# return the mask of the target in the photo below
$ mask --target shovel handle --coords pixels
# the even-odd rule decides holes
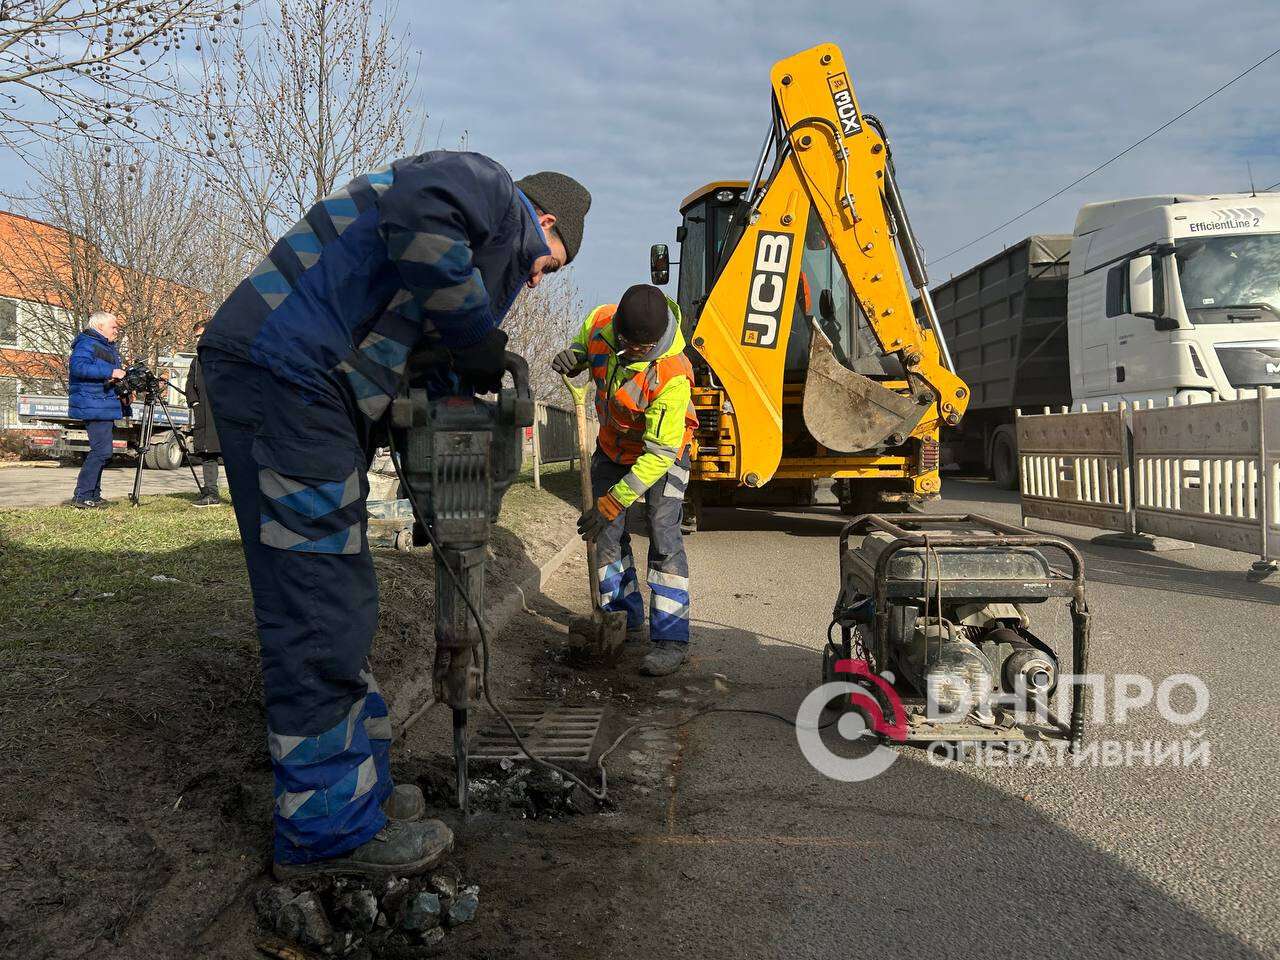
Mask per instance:
[[[594,504],[591,486],[587,432],[587,421],[585,405],[587,385],[577,386],[566,376],[562,374],[561,378],[573,399],[579,454],[581,500],[583,513],[590,510]],[[600,611],[599,592],[599,576],[596,543],[590,541],[587,545],[587,556],[592,606],[594,610]]]

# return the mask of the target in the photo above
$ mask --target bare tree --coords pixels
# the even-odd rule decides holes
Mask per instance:
[[[521,292],[501,325],[509,338],[509,349],[524,356],[530,368],[531,388],[535,398],[563,405],[568,397],[559,376],[550,367],[551,359],[571,341],[583,319],[585,309],[571,270],[546,279],[535,289]]]
[[[139,150],[105,152],[105,147],[62,144],[52,155],[45,175],[20,208],[33,221],[11,225],[4,235],[8,249],[0,252],[0,279],[17,298],[17,343],[48,358],[44,379],[59,381],[65,377],[64,363],[71,341],[95,309],[108,309],[121,316],[128,357],[155,365],[158,358],[191,343],[193,329],[243,273],[247,253],[218,232],[230,215],[218,208],[218,197],[206,188],[203,176],[173,154],[148,155]],[[20,375],[31,379],[31,355],[0,356],[0,376],[7,362],[24,366]]]
[[[203,43],[217,44],[221,28],[238,25],[241,4],[224,0],[0,0],[0,142],[13,148],[33,141],[79,134],[102,140],[133,140],[148,127],[140,115],[153,106],[171,110],[179,88],[174,64],[177,51],[185,45],[200,50]]]
[[[409,138],[418,136],[419,120],[412,100],[418,65],[405,37],[394,31],[395,6],[375,6],[373,0],[274,0],[274,6],[259,5],[257,22],[237,29],[218,57],[206,56],[199,113],[190,127],[202,168],[226,193],[238,211],[244,244],[266,254],[277,237],[315,202],[352,177],[386,163],[402,153]]]

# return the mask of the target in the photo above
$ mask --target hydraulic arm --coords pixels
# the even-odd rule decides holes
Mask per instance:
[[[783,455],[783,392],[787,345],[797,322],[811,326],[812,335],[803,402],[804,425],[820,447],[845,454],[901,445],[911,438],[935,444],[940,424],[957,424],[968,403],[968,388],[954,373],[929,299],[924,265],[896,185],[888,141],[877,120],[860,112],[842,55],[836,46],[826,43],[776,63],[772,71],[773,123],[753,178],[732,217],[722,250],[728,251],[693,332],[692,342],[725,392],[737,423],[736,450],[738,481],[753,488],[771,480]],[[801,274],[802,249],[810,217],[817,217],[881,352],[896,359],[895,373],[856,371],[830,333],[830,303],[814,304]],[[916,321],[907,284],[908,276],[921,297],[923,318]]]

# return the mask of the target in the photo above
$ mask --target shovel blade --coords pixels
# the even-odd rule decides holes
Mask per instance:
[[[825,336],[816,330],[811,340],[810,357],[803,399],[803,414],[806,428],[818,443],[830,450],[842,453],[856,453],[878,446],[895,434],[905,437],[913,430],[927,409],[912,398],[888,389],[867,377],[850,370],[839,362]]]
[[[598,630],[598,648],[601,656],[607,659],[614,659],[624,651],[627,628],[627,615],[625,611],[600,611],[596,615],[599,623]]]

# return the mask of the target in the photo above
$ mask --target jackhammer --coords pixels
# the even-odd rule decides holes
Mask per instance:
[[[410,376],[408,386],[393,403],[391,418],[392,455],[415,517],[413,544],[432,544],[435,564],[435,657],[433,667],[434,699],[452,708],[458,806],[465,816],[467,809],[467,725],[469,709],[478,704],[483,691],[484,675],[479,620],[483,610],[485,561],[489,540],[505,493],[520,471],[522,460],[522,431],[533,424],[534,410],[526,361],[518,354],[506,352],[504,366],[514,385],[500,390],[494,402],[467,394],[434,398]]]

